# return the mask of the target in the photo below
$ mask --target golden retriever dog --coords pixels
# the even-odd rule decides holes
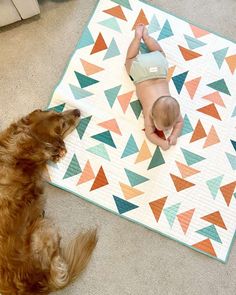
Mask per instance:
[[[51,111],[36,110],[12,125],[0,134],[0,294],[7,295],[47,294],[53,291],[63,288],[76,278],[87,265],[97,241],[96,230],[79,235],[65,246],[60,246],[60,236],[57,229],[50,219],[43,217],[44,200],[43,196],[42,177],[48,160],[56,162],[66,154],[65,144],[63,140],[76,126],[80,119],[80,111],[76,109],[58,113]]]

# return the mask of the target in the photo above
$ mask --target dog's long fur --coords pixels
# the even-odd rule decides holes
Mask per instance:
[[[57,229],[53,224],[51,220],[42,216],[44,204],[42,181],[42,176],[48,160],[57,161],[67,152],[63,140],[67,134],[71,132],[79,122],[80,114],[79,110],[66,111],[62,113],[57,113],[53,111],[43,111],[37,110],[12,125],[6,130],[0,134],[0,294],[17,295],[46,294],[65,287],[80,274],[87,264],[97,241],[95,230],[79,235],[64,248],[60,247],[60,237]]]

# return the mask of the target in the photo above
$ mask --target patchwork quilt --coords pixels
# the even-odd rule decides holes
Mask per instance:
[[[68,153],[58,164],[49,163],[48,168],[51,184],[70,192],[123,217],[162,234],[194,249],[224,262],[226,261],[234,238],[236,226],[236,94],[236,44],[230,41],[138,0],[99,0],[92,16],[84,30],[61,80],[55,89],[48,108],[60,112],[67,109],[79,108],[82,114],[82,118],[76,130],[66,138]],[[177,145],[164,152],[145,138],[142,109],[133,84],[126,73],[124,65],[126,52],[134,34],[134,28],[139,22],[146,25],[151,36],[157,40],[165,51],[169,65],[168,77],[171,94],[179,101],[184,119],[184,126]],[[146,46],[142,43],[140,49],[141,53],[147,52]]]

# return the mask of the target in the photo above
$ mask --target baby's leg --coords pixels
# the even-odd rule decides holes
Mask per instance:
[[[146,27],[144,27],[143,32],[143,36],[142,36],[145,43],[150,51],[158,51],[162,52],[163,55],[165,55],[164,51],[163,50],[159,44],[155,39],[150,36],[149,37],[148,31]]]

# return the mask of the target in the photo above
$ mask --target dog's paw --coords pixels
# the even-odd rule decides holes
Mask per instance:
[[[60,148],[56,149],[55,150],[55,151],[52,156],[51,160],[56,163],[57,162],[66,155],[67,151],[65,147],[62,148],[61,146]]]

